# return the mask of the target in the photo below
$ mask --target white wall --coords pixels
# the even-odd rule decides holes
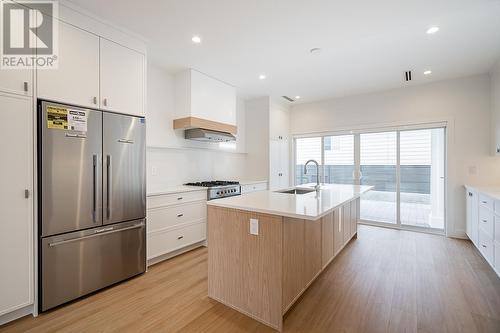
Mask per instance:
[[[291,113],[291,135],[394,125],[412,124],[441,121],[448,121],[448,164],[447,173],[448,179],[447,196],[447,232],[449,236],[465,237],[465,197],[463,185],[466,183],[491,185],[500,184],[500,159],[490,155],[490,78],[485,74],[465,78],[409,87],[371,94],[353,96],[294,106]]]
[[[148,64],[147,129],[147,181],[148,191],[160,190],[168,186],[182,184],[191,181],[218,179],[247,179],[245,171],[246,148],[245,143],[245,122],[244,101],[237,99],[237,122],[238,130],[237,141],[232,147],[220,148],[219,143],[204,143],[184,139],[184,130],[173,130],[174,108],[174,76],[153,64]],[[153,174],[152,170],[156,168],[156,174]]]

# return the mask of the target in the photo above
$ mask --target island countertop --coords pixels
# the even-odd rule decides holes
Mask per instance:
[[[352,185],[328,184],[322,184],[319,192],[313,191],[309,193],[296,195],[271,191],[263,191],[255,192],[243,195],[209,201],[207,204],[211,206],[229,208],[261,213],[311,220],[316,220],[326,215],[343,204],[359,197],[364,193],[372,189],[374,186]],[[313,188],[315,184],[304,184],[294,188]]]

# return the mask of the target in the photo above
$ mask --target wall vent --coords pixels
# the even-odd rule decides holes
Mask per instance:
[[[282,96],[282,98],[283,98],[290,102],[295,102],[295,100],[287,96]]]
[[[405,81],[408,82],[412,80],[412,71],[410,70],[408,71],[406,71],[405,74]]]

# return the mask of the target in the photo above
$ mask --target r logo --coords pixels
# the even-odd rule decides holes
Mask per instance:
[[[13,3],[5,3],[3,6],[3,55],[10,55],[31,54],[37,48],[37,54],[53,54],[53,20],[50,14],[53,12],[53,3],[41,2],[43,3],[30,3],[28,8],[21,4]]]
[[[1,4],[2,52],[2,68],[9,68],[32,67],[36,64],[38,68],[55,68],[55,63],[57,48],[57,33],[58,31],[56,27],[58,10],[57,1],[46,0],[38,1],[18,1],[14,2],[7,0],[0,0]]]

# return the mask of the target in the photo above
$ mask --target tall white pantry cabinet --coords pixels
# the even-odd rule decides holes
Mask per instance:
[[[0,69],[0,155],[2,159],[0,168],[0,325],[36,311],[36,260],[36,165],[36,108],[38,99],[45,99],[57,102],[145,117],[146,44],[102,23],[97,19],[82,14],[61,2],[59,6],[60,20],[56,20],[59,37],[58,69]]]

